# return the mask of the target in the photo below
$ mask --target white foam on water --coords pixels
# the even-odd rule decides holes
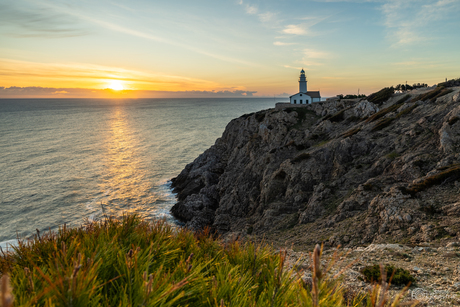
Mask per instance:
[[[11,239],[13,240],[9,240],[1,242],[0,241],[0,246],[4,252],[13,251],[14,251],[13,247],[18,246],[18,240],[16,239]]]

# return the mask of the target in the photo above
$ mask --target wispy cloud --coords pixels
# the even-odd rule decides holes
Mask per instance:
[[[16,1],[7,1],[0,4],[0,26],[6,26],[10,28],[3,30],[7,35],[17,37],[40,37],[53,38],[72,37],[86,35],[91,32],[82,25],[77,18],[63,14],[48,10],[42,7],[35,7],[33,8],[22,5]]]
[[[250,5],[246,5],[246,13],[253,15],[258,13],[258,8],[256,6]]]
[[[174,46],[213,58],[223,61],[233,63],[256,67],[258,64],[235,58],[224,55],[213,53],[193,46],[189,44],[181,43],[180,41],[168,38],[165,38],[161,36],[138,30],[91,17],[89,15],[81,13],[77,11],[70,11],[47,2],[44,4],[56,11],[67,14],[97,25],[110,30],[158,42]]]
[[[331,57],[331,55],[330,53],[317,50],[313,49],[305,49],[303,50],[305,57],[307,57],[309,59],[326,59]]]
[[[293,24],[285,26],[285,28],[281,31],[284,33],[289,34],[300,35],[304,35],[308,34],[307,28],[306,25],[301,24],[297,25],[291,25]]]
[[[276,40],[273,44],[273,45],[278,46],[283,46],[294,45],[297,43],[289,43],[277,41]]]
[[[390,0],[381,6],[381,10],[384,16],[384,24],[388,30],[388,36],[390,40],[394,42],[393,46],[402,45],[407,45],[429,40],[434,39],[430,35],[435,28],[432,23],[441,20],[446,20],[450,18],[457,18],[456,13],[460,12],[460,0],[408,0],[404,1],[394,0]]]
[[[243,6],[245,10],[246,13],[250,15],[254,15],[258,17],[259,21],[266,25],[271,24],[269,25],[277,24],[278,22],[278,14],[277,12],[267,11],[260,11],[260,9],[255,5],[244,3],[242,2],[244,1],[239,1],[238,4]]]

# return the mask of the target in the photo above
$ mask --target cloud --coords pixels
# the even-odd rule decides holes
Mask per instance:
[[[403,45],[409,45],[433,39],[433,33],[437,28],[435,24],[436,21],[445,21],[456,18],[458,12],[460,12],[460,4],[459,0],[408,0],[404,1],[394,0],[389,0],[380,7],[384,17],[384,24],[388,31],[388,38],[394,42],[394,46]]]
[[[253,14],[257,14],[258,12],[258,8],[256,6],[246,5],[246,13],[253,15]]]
[[[284,33],[288,34],[301,35],[305,35],[308,33],[306,28],[305,25],[288,25],[281,31]]]
[[[189,44],[183,43],[173,39],[163,37],[146,32],[141,31],[95,18],[93,18],[86,14],[80,13],[76,10],[69,10],[47,2],[43,2],[47,7],[61,14],[65,14],[69,17],[75,17],[81,20],[84,20],[91,23],[96,24],[104,28],[117,32],[158,42],[174,46],[200,54],[226,62],[239,64],[256,67],[260,65],[254,63],[220,54],[215,54],[208,51],[193,46]]]
[[[313,49],[305,49],[303,50],[305,57],[306,57],[310,59],[325,59],[330,58],[330,54],[329,53]]]
[[[78,18],[65,14],[61,14],[47,9],[43,7],[33,7],[21,5],[19,1],[6,1],[6,3],[0,5],[0,26],[4,27],[4,32],[11,36],[18,37],[42,37],[53,38],[72,37],[86,35],[91,32],[82,26]]]
[[[278,46],[282,46],[293,45],[297,43],[289,43],[277,41],[276,40],[273,44],[273,45]]]
[[[19,87],[13,86],[11,87],[0,87],[0,98],[57,98],[61,97],[72,98],[203,98],[210,97],[208,98],[229,97],[251,97],[258,91],[231,90],[213,91],[168,91],[128,90],[117,91],[109,89],[68,88],[31,87]]]

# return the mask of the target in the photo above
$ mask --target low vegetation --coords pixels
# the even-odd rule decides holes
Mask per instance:
[[[343,133],[341,136],[345,138],[350,137],[355,134],[359,132],[360,130],[361,132],[361,127],[356,127],[354,128],[353,128]]]
[[[275,253],[270,246],[236,242],[225,243],[213,237],[207,231],[197,234],[185,229],[175,229],[162,222],[148,223],[135,216],[125,216],[118,220],[109,218],[99,222],[94,222],[80,228],[62,228],[56,233],[37,234],[32,240],[20,240],[13,253],[4,253],[0,258],[0,293],[2,307],[18,306],[223,306],[377,306],[383,300],[396,306],[401,296],[390,301],[385,284],[374,286],[368,294],[358,294],[351,299],[345,299],[346,294],[337,275],[332,277],[329,273],[338,258],[336,253],[324,267],[321,263],[322,248],[317,245],[312,255],[311,277],[306,284],[298,272],[285,270],[286,251]]]
[[[415,97],[411,100],[411,102],[422,101],[430,101],[431,103],[435,102],[437,98],[441,97],[453,91],[452,90],[452,89],[445,88],[444,86],[439,86],[439,85],[433,90]]]
[[[435,185],[441,184],[450,180],[455,180],[460,178],[460,164],[455,164],[442,171],[438,173],[424,178],[421,182],[413,184],[408,188],[406,190],[407,193],[412,194],[425,190]]]
[[[439,83],[438,86],[447,87],[451,87],[460,86],[460,78],[456,78],[458,79],[452,79],[445,82]]]
[[[361,273],[364,277],[365,281],[370,282],[382,282],[382,277],[386,276],[389,278],[389,282],[393,285],[400,286],[406,286],[411,284],[415,282],[415,278],[411,275],[409,271],[401,268],[397,268],[391,265],[381,266],[377,264],[376,265],[364,267],[361,271]]]
[[[388,100],[394,93],[394,89],[393,87],[387,88],[389,87],[385,88],[384,88],[379,91],[368,96],[367,99],[369,101],[376,104],[381,104]]]
[[[367,123],[372,122],[378,119],[379,119],[389,113],[392,112],[396,111],[398,108],[402,106],[402,103],[398,103],[383,109],[369,117],[364,121]]]
[[[388,118],[383,118],[376,122],[374,126],[371,130],[372,132],[380,130],[388,126],[393,122],[395,118],[393,117],[386,117]]]

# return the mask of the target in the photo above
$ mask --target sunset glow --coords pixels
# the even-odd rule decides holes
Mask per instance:
[[[109,82],[108,88],[109,88],[113,90],[119,91],[124,89],[124,87],[122,83],[122,81],[118,80],[113,80]]]
[[[353,0],[281,1],[253,1],[248,0],[216,1],[204,0],[197,2],[180,1],[176,3],[139,0],[127,3],[121,0],[88,2],[5,0],[0,6],[0,97],[86,97],[112,95],[103,89],[110,89],[131,97],[189,97],[190,92],[204,97],[219,96],[243,97],[252,96],[288,96],[296,92],[298,75],[302,66],[306,71],[309,88],[321,91],[325,97],[340,94],[371,93],[383,87],[407,82],[434,84],[446,79],[459,78],[460,59],[457,55],[460,45],[456,31],[459,26],[460,0],[426,0],[401,2],[396,0],[369,1]]]

